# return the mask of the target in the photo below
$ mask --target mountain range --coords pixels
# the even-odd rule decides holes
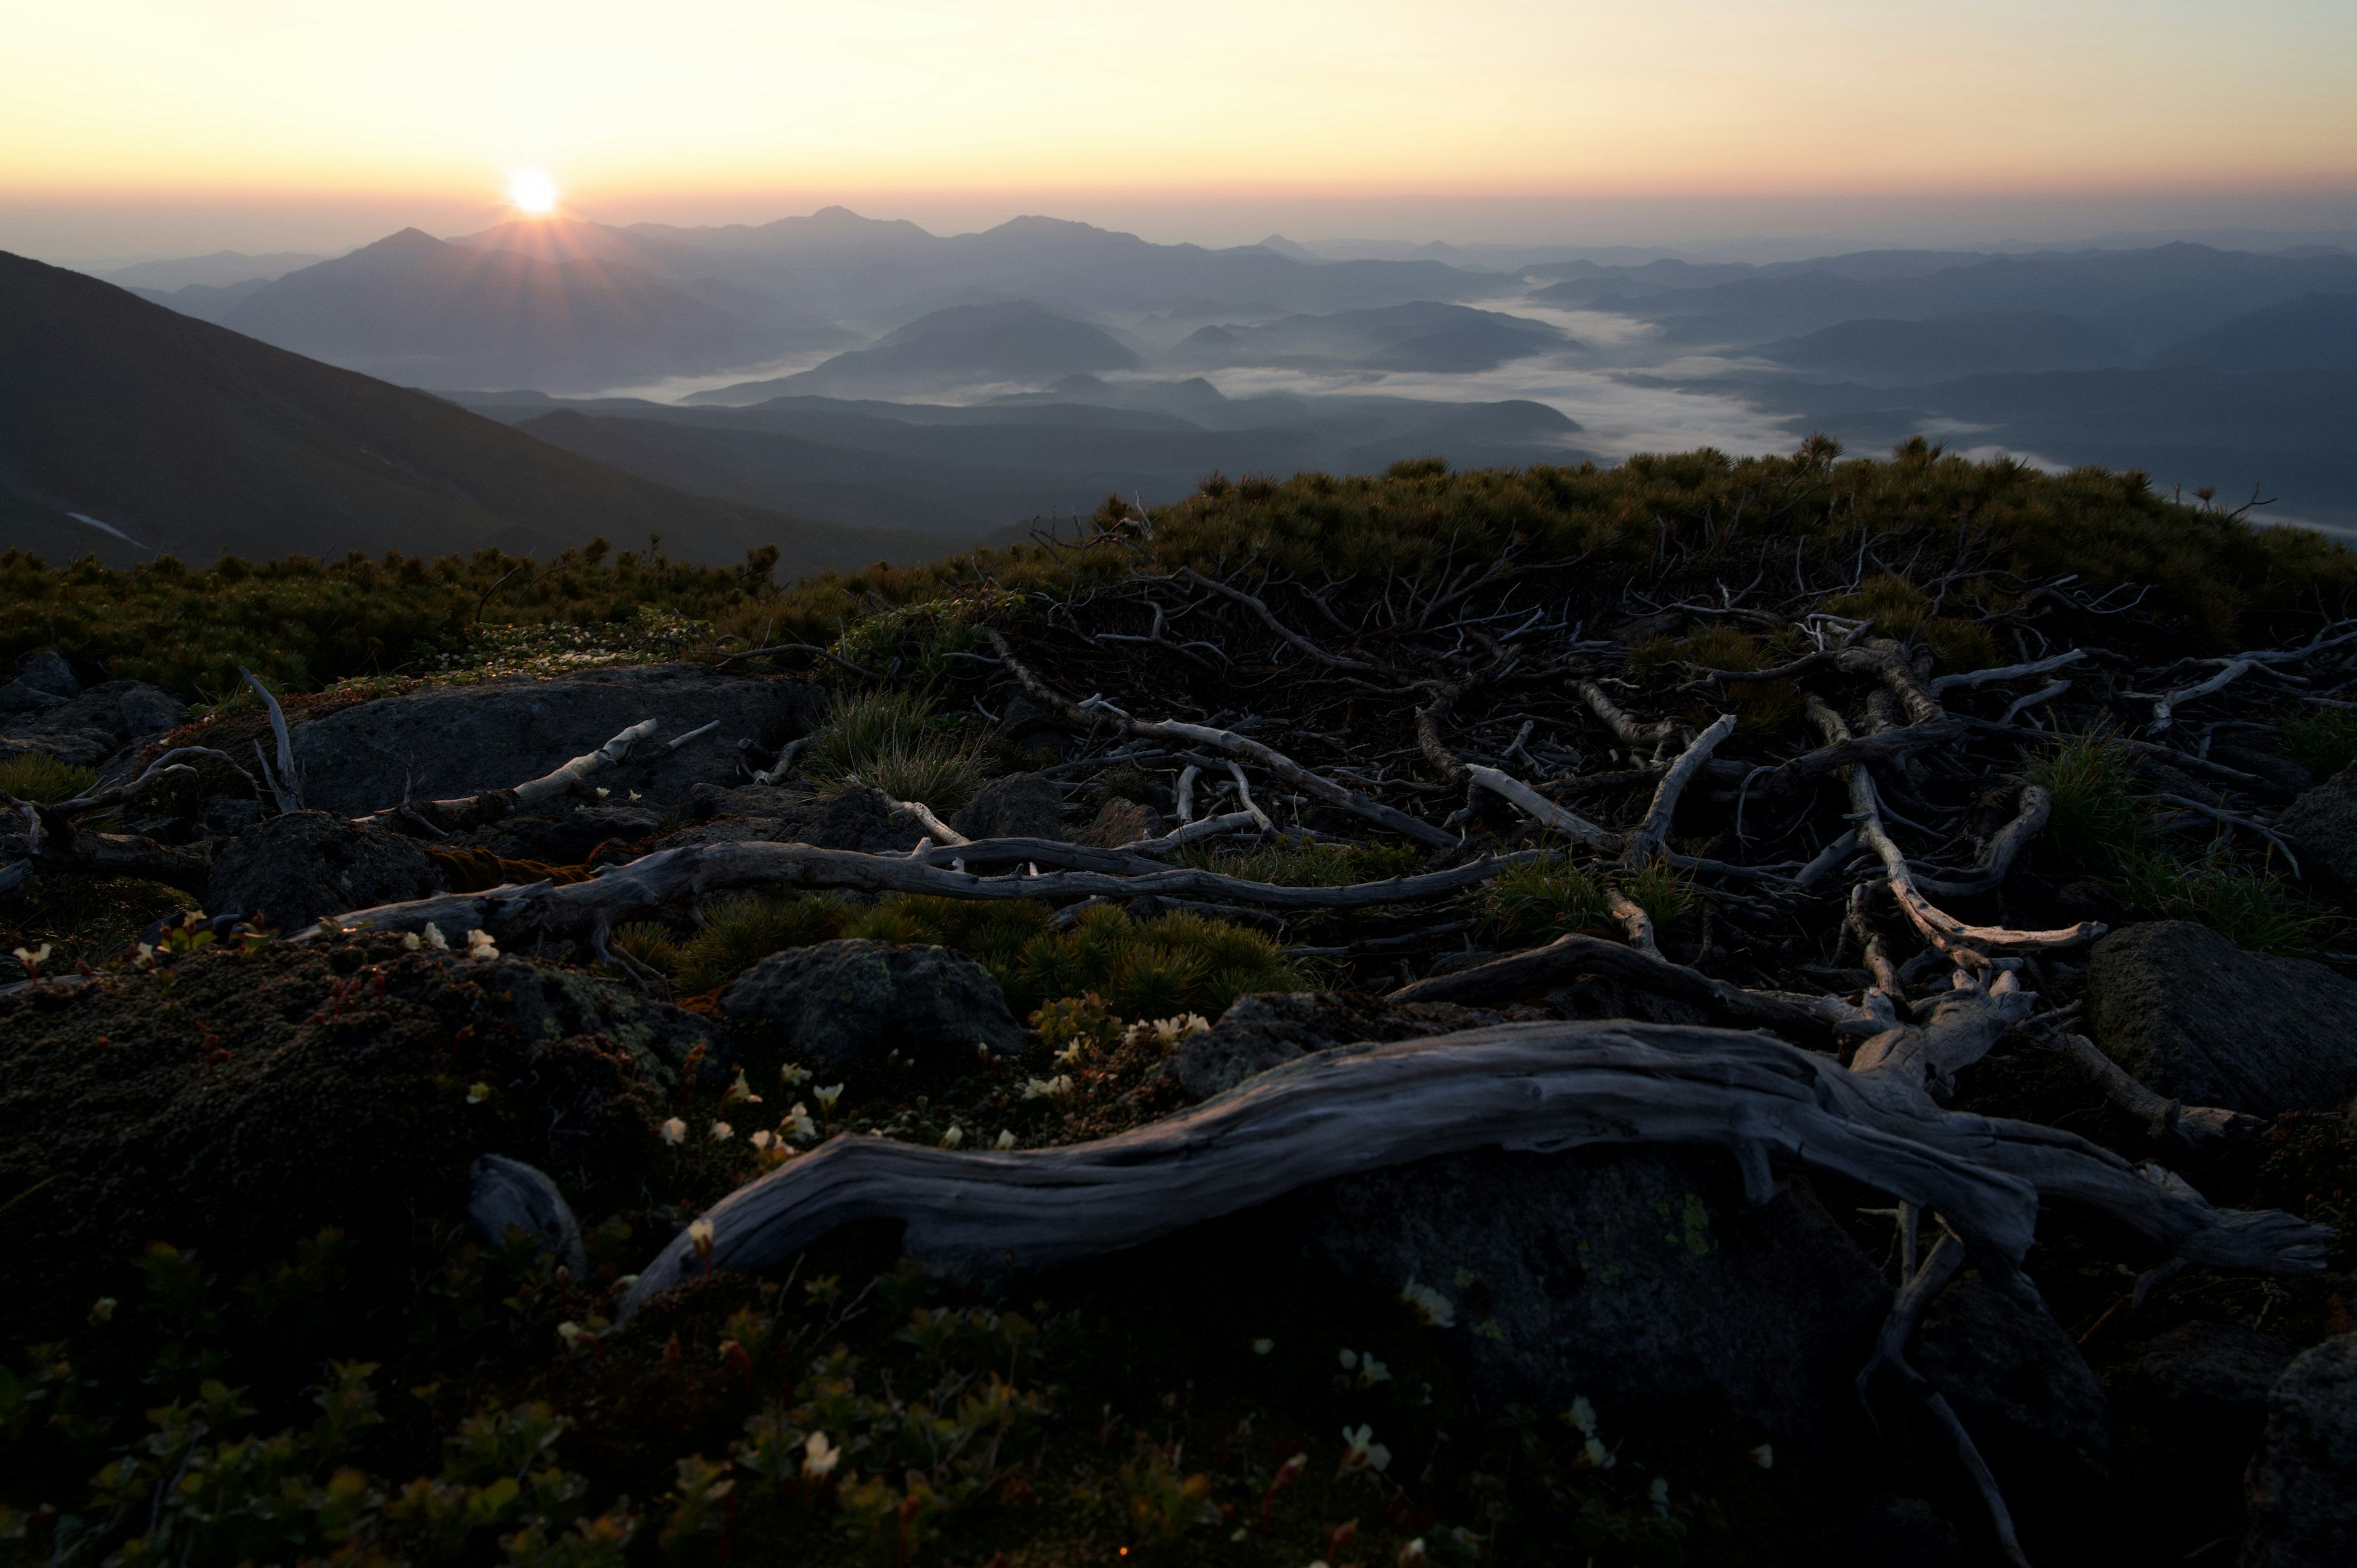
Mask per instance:
[[[67,559],[91,553],[119,564],[163,552],[207,562],[225,550],[253,558],[393,550],[429,554],[493,546],[515,552],[555,551],[601,533],[627,546],[659,533],[671,553],[721,563],[774,542],[789,573],[936,554],[942,540],[838,528],[769,509],[677,491],[564,450],[430,396],[327,365],[163,308],[89,276],[0,252],[0,543]]]

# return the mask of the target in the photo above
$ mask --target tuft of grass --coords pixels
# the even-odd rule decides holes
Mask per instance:
[[[41,753],[25,753],[0,762],[0,793],[47,805],[72,799],[97,784],[97,774],[88,768],[69,764]]]
[[[2049,755],[2029,766],[2029,778],[2050,791],[2053,803],[2045,843],[2067,870],[2115,877],[2145,854],[2150,813],[2135,797],[2136,783],[2133,757],[2107,727],[2060,736]]]
[[[1831,613],[1854,619],[1872,618],[1875,634],[1905,640],[1932,617],[1932,603],[1921,588],[1905,577],[1888,573],[1865,580],[1857,591],[1835,597],[1823,607]]]
[[[1803,711],[1803,700],[1795,682],[1780,681],[1769,682],[1728,682],[1709,694],[1710,717],[1722,711],[1736,714],[1743,734],[1754,736],[1778,733],[1789,727]],[[1781,661],[1777,654],[1759,639],[1730,625],[1715,625],[1695,633],[1683,643],[1683,658],[1710,669],[1748,671],[1770,668]]]
[[[839,693],[830,702],[827,724],[806,754],[805,768],[816,780],[841,788],[856,782],[882,789],[894,800],[920,801],[942,812],[966,803],[981,781],[985,750],[980,741],[941,719],[921,693],[885,690]]]
[[[1060,997],[1097,993],[1113,1012],[1130,1018],[1160,1017],[1189,1010],[1215,1017],[1237,996],[1250,992],[1305,990],[1304,977],[1281,955],[1274,940],[1258,931],[1183,912],[1138,922],[1115,907],[1101,906],[1085,911],[1068,932],[1040,935],[1025,945],[1013,973],[1004,979],[1017,1009]]]
[[[1572,932],[1609,932],[1617,929],[1609,914],[1605,886],[1576,865],[1538,864],[1512,867],[1491,882],[1483,898],[1485,923],[1499,934],[1544,940]]]
[[[2130,902],[2167,918],[2191,921],[2209,927],[2244,951],[2303,957],[2318,950],[2331,921],[2300,892],[2271,870],[2255,869],[2234,863],[2222,837],[2200,859],[2185,863],[2158,854],[2136,854],[2128,863],[2123,881]]]
[[[1655,861],[1620,872],[1614,879],[1619,890],[1645,911],[1658,930],[1665,930],[1692,906],[1695,888],[1691,875],[1682,875],[1665,862]]]
[[[2357,763],[2357,711],[2343,709],[2304,709],[2278,723],[2276,731],[2279,753],[2308,768],[2318,780],[2325,779]]]
[[[755,894],[716,900],[706,909],[706,925],[693,939],[676,947],[673,978],[682,994],[698,994],[716,989],[771,953],[833,939],[842,934],[851,913],[846,902],[832,893],[783,897]],[[659,950],[633,950],[633,955],[659,969],[664,968]]]
[[[1918,629],[1922,640],[1931,647],[1940,670],[1946,672],[1964,672],[1989,668],[2000,662],[1994,637],[1986,625],[1956,618],[1940,617],[1923,621]]]

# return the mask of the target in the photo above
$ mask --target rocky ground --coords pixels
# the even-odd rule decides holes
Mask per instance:
[[[1050,600],[991,596],[840,645],[820,678],[750,659],[289,698],[284,752],[260,702],[188,720],[172,694],[37,658],[0,694],[0,758],[20,795],[1,874],[27,977],[0,992],[0,1554],[26,1562],[819,1560],[1671,1563],[2347,1562],[2356,1535],[2357,987],[2341,950],[2357,866],[2357,771],[2336,771],[2353,641],[2320,612],[2212,659],[2168,617],[1956,552],[1877,567],[1856,540],[1783,564],[1798,591],[1733,590],[1681,567],[1604,584],[1575,564],[1471,562],[1411,583],[1320,583],[1184,568]],[[1733,1095],[1760,1061],[1839,1097],[1919,1047],[1933,1062],[1902,1114],[1973,1132],[1961,1170],[2031,1122],[2095,1176],[1994,1186],[2045,1199],[2011,1254],[1963,1206],[1906,1201]],[[1436,1080],[1286,1177],[1222,1177],[1220,1119],[1363,1063],[1439,1064],[1497,1041],[1609,1063],[1623,1119],[1532,1142],[1512,1104],[1460,1118]],[[1113,1234],[1128,1196],[1076,1207],[1060,1251],[1015,1227],[946,1262],[917,1240],[989,1206],[983,1170],[1056,1169],[1103,1146],[1169,1195],[1169,1220]],[[2245,1268],[2195,1262],[2097,1189],[2114,1179],[2223,1210],[2277,1210],[2336,1230]],[[852,1175],[843,1152],[874,1138],[930,1154],[947,1186]],[[1649,1121],[1640,1057],[1684,1085],[1717,1122]],[[828,1219],[810,1245],[767,1251],[746,1195]]]

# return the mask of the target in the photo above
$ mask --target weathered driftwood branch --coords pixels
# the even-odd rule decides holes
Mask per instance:
[[[952,828],[935,814],[930,807],[920,801],[905,800],[894,802],[898,809],[917,819],[929,832],[937,843],[952,847],[968,846],[973,842]]]
[[[2154,714],[2149,729],[2156,733],[2168,729],[2174,723],[2174,710],[2178,705],[2217,692],[2255,668],[2260,667],[2258,660],[2244,656],[2230,661],[2221,672],[2206,681],[2166,693],[2155,699]]]
[[[2052,804],[2050,793],[2035,783],[2023,784],[2015,817],[1988,840],[1972,870],[1961,876],[1943,878],[1917,876],[1915,886],[1928,892],[1954,897],[1980,894],[2002,885],[2023,849],[2043,830],[2050,819]]]
[[[1266,627],[1284,642],[1328,668],[1366,673],[1385,673],[1379,666],[1360,660],[1336,655],[1284,625],[1262,599],[1183,564],[1177,575],[1252,609]]]
[[[1894,761],[1953,741],[1965,732],[1966,723],[1950,714],[1926,724],[1900,725],[1868,736],[1852,736],[1803,753],[1750,779],[1747,787],[1722,788],[1714,792],[1713,804],[1732,807],[1740,797],[1762,805],[1791,798],[1824,777],[1853,764]],[[1717,777],[1719,768],[1740,766],[1714,763],[1706,771]]]
[[[684,1233],[651,1263],[621,1304],[622,1316],[702,1269],[774,1267],[842,1223],[877,1218],[904,1222],[903,1249],[921,1263],[953,1269],[1028,1268],[1104,1253],[1268,1200],[1311,1182],[1484,1145],[1541,1152],[1627,1144],[1715,1145],[1732,1155],[1751,1202],[1773,1197],[1773,1161],[1837,1173],[1940,1214],[1996,1283],[2035,1298],[2020,1269],[2048,1180],[2184,1251],[2265,1272],[2311,1273],[2322,1266],[2328,1232],[2277,1213],[2227,1214],[2134,1173],[2091,1144],[2058,1133],[2016,1170],[2018,1149],[1985,1118],[1886,1112],[1836,1064],[1760,1034],[1610,1022],[1511,1025],[1384,1046],[1346,1047],[1282,1066],[1187,1112],[1107,1139],[1030,1153],[957,1152],[844,1135],[732,1194],[709,1212],[708,1255]],[[2072,1160],[2099,1167],[2072,1177]]]
[[[436,834],[461,832],[490,823],[557,797],[587,790],[589,778],[627,759],[633,747],[654,733],[660,722],[651,717],[623,730],[596,750],[576,757],[545,776],[511,788],[490,789],[473,796],[425,801],[408,800],[354,820],[402,832],[418,825]]]
[[[1986,683],[2006,682],[2046,674],[2084,659],[2087,655],[2083,649],[2073,648],[2062,653],[2040,660],[1940,676],[1930,682],[1927,690],[1933,697],[1949,689],[1972,689]]]
[[[2263,1120],[2218,1107],[2189,1106],[2157,1093],[2124,1069],[2084,1036],[2061,1029],[2043,1030],[2030,1028],[2021,1031],[2064,1058],[2104,1094],[2112,1104],[2144,1124],[2149,1136],[2158,1141],[2172,1141],[2192,1149],[2207,1149],[2247,1139],[2265,1128]]]
[[[1871,774],[1863,765],[1852,765],[1847,780],[1852,819],[1862,846],[1873,851],[1881,859],[1892,891],[1903,912],[1930,943],[1953,957],[1963,949],[1983,956],[1990,952],[2057,949],[2093,940],[2105,929],[2101,922],[2086,921],[2072,928],[2034,931],[1969,925],[1935,908],[1919,890],[1903,852],[1884,830]],[[1848,737],[1846,724],[1813,693],[1807,699],[1807,713],[1830,742]]]
[[[1883,1372],[1894,1376],[1921,1402],[1972,1480],[1989,1514],[1994,1537],[2005,1559],[2018,1568],[2031,1568],[1996,1478],[1944,1394],[1908,1360],[1905,1348],[1924,1311],[1963,1267],[1966,1251],[1952,1232],[1943,1234],[1896,1293],[1870,1359],[1857,1379],[1861,1401],[1866,1398],[1872,1378]]]
[[[1900,644],[1889,639],[1869,639],[1863,647],[1841,650],[1835,657],[1835,667],[1845,672],[1872,674],[1881,681],[1904,708],[1911,724],[1930,724],[1945,716],[1945,710],[1921,682]]]
[[[594,880],[558,886],[546,882],[438,897],[342,913],[303,934],[417,929],[433,921],[447,931],[482,927],[509,942],[540,938],[588,940],[596,947],[615,925],[646,917],[673,901],[754,887],[843,888],[979,899],[1178,897],[1286,908],[1366,908],[1440,897],[1544,857],[1537,850],[1489,857],[1456,868],[1343,886],[1279,886],[1190,868],[1160,868],[1129,875],[1083,870],[994,876],[935,867],[926,857],[942,854],[983,863],[1000,854],[1006,840],[966,845],[929,847],[917,855],[886,855],[761,842],[711,843],[662,851],[602,871]],[[1127,852],[1083,851],[1128,863]]]
[[[299,785],[288,727],[279,702],[250,671],[241,666],[240,674],[266,705],[276,748],[277,767],[274,774],[261,752],[258,741],[255,745],[257,762],[261,763],[264,778],[282,814],[302,810]]]
[[[1700,1006],[1723,1017],[1777,1029],[1799,1039],[1823,1044],[1837,1034],[1859,1036],[1874,1033],[1883,1026],[1839,999],[1745,990],[1648,951],[1594,937],[1572,933],[1547,945],[1447,974],[1415,982],[1387,994],[1392,1003],[1448,1002],[1473,1004],[1495,1003],[1570,981],[1582,974],[1601,974],[1648,993]]]
[[[207,757],[222,763],[244,779],[259,800],[264,792],[252,775],[226,753],[208,746],[182,746],[170,749],[151,762],[142,773],[129,781],[56,803],[52,810],[61,814],[77,815],[115,808],[135,798],[166,778],[193,775],[197,770],[182,762],[182,757]]]
[[[1454,848],[1458,840],[1443,831],[1309,770],[1263,744],[1228,731],[1182,722],[1137,720],[1103,705],[1087,708],[1057,693],[1017,658],[1002,635],[992,628],[985,632],[1002,662],[1034,699],[1061,714],[1069,721],[1083,726],[1110,722],[1142,738],[1210,746],[1247,760],[1321,802],[1351,811],[1433,848]]]
[[[1527,785],[1497,768],[1469,764],[1463,769],[1470,781],[1505,800],[1544,826],[1609,853],[1619,850],[1621,837],[1554,803]]]
[[[1679,735],[1681,726],[1674,720],[1663,719],[1649,725],[1641,724],[1615,703],[1598,682],[1588,678],[1573,682],[1573,689],[1602,723],[1629,748],[1632,760],[1658,756]]]
[[[1608,909],[1614,918],[1621,924],[1631,947],[1650,958],[1663,959],[1651,917],[1641,906],[1615,888],[1609,893]]]
[[[23,858],[9,868],[5,892],[19,891],[34,867],[56,868],[108,877],[134,876],[201,894],[210,876],[210,859],[207,846],[171,846],[142,835],[83,831],[61,806],[0,796],[0,800],[21,814],[24,824]]]
[[[623,762],[636,744],[653,735],[660,722],[651,717],[623,730],[596,750],[576,757],[544,777],[516,786],[513,792],[520,806],[530,807],[554,797],[580,792],[593,775]]]
[[[2144,798],[2152,801],[2208,817],[2229,825],[2245,828],[2265,837],[2284,857],[2289,865],[2295,879],[2302,878],[2300,865],[2290,843],[2280,834],[2266,824],[2245,816],[2229,812],[2213,806],[2174,793],[2163,793]]]
[[[1722,715],[1700,734],[1672,764],[1659,783],[1642,823],[1625,839],[1620,856],[1624,864],[1636,865],[1661,854],[1679,800],[1686,788],[1715,750],[1738,726],[1737,715],[1730,714]]]

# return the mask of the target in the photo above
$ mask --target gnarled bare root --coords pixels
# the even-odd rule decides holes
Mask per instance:
[[[1941,1214],[1995,1283],[2035,1299],[2020,1270],[2042,1195],[2090,1202],[2192,1259],[2264,1272],[2303,1273],[2321,1268],[2329,1232],[2283,1215],[2222,1212],[2071,1135],[1976,1117],[1896,1109],[1832,1061],[1759,1033],[1610,1022],[1510,1025],[1389,1045],[1343,1047],[1280,1067],[1180,1115],[1097,1142],[1028,1152],[955,1152],[844,1135],[732,1194],[709,1212],[708,1256],[683,1234],[647,1268],[622,1305],[624,1314],[702,1268],[775,1266],[843,1222],[882,1217],[905,1222],[904,1250],[921,1263],[956,1270],[1039,1266],[1114,1251],[1274,1198],[1310,1182],[1484,1145],[1534,1151],[1636,1144],[1715,1145],[1733,1156],[1751,1201],[1773,1196],[1773,1162],[1838,1173]]]

